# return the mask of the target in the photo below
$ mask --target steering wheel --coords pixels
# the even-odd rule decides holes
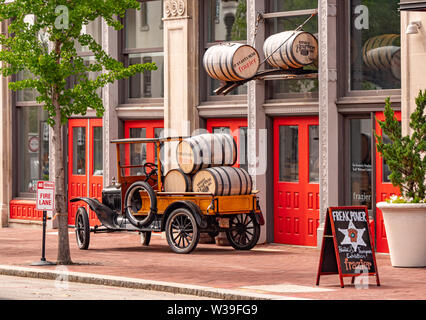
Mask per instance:
[[[158,167],[156,164],[150,162],[146,162],[143,166],[143,171],[146,177],[145,181],[147,182],[151,179],[154,183],[157,182],[152,176],[158,175],[157,171]],[[147,170],[149,167],[149,172],[147,172]]]

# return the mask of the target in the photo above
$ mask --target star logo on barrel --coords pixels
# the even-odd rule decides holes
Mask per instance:
[[[344,244],[351,245],[356,252],[359,246],[366,246],[366,244],[362,238],[365,231],[365,228],[359,229],[356,228],[352,221],[350,221],[347,229],[344,229],[338,228],[338,231],[342,233],[345,237],[341,243],[343,246]]]

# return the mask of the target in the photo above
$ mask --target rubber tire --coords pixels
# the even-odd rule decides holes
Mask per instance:
[[[235,218],[239,224],[245,225],[245,227],[252,222],[253,228],[253,235],[251,239],[248,243],[244,244],[239,243],[235,240],[236,236],[232,237],[232,230],[226,231],[226,235],[229,242],[234,249],[239,250],[249,250],[253,248],[257,243],[259,239],[260,235],[260,226],[256,219],[256,217],[252,214],[242,214],[238,215],[235,215],[230,218],[230,228],[235,222]],[[251,220],[245,223],[248,216]],[[242,217],[239,221],[237,217]]]
[[[79,207],[76,214],[75,221],[75,229],[77,244],[80,250],[87,250],[89,246],[90,242],[90,229],[89,218],[86,209],[83,207]],[[81,233],[79,236],[79,230],[83,230],[83,237],[81,237]]]
[[[149,246],[151,238],[151,231],[144,231],[140,232],[140,240],[142,245],[145,246]]]
[[[152,222],[155,217],[157,210],[157,199],[155,193],[153,189],[147,182],[140,181],[135,182],[127,189],[124,200],[125,212],[126,216],[131,224],[138,228],[141,228],[147,226]],[[147,191],[150,199],[150,211],[146,218],[142,220],[136,219],[132,211],[128,206],[129,200],[128,198],[134,194],[139,189],[143,189]]]
[[[192,252],[196,247],[199,241],[200,235],[200,231],[195,218],[192,212],[185,208],[178,208],[171,212],[171,213],[168,217],[166,223],[165,232],[167,241],[171,249],[176,253],[183,254],[187,254]],[[183,216],[191,222],[192,228],[192,234],[193,232],[192,241],[188,246],[182,248],[177,245],[173,239],[172,224],[177,220],[175,219],[180,216]],[[185,243],[184,239],[183,241],[184,245]]]

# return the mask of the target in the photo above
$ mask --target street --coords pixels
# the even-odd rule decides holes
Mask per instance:
[[[39,279],[8,276],[0,276],[0,300],[207,300],[207,298],[163,292],[138,289],[133,289],[86,284],[60,281]]]

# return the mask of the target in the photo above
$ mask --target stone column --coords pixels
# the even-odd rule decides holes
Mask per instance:
[[[267,157],[269,154],[267,148],[267,138],[273,139],[271,135],[268,136],[266,130],[266,117],[263,105],[265,101],[265,90],[264,81],[260,80],[248,81],[248,92],[247,96],[248,110],[248,162],[249,172],[253,179],[255,189],[260,191],[259,195],[260,203],[266,224],[261,228],[261,236],[258,243],[264,243],[266,240],[266,225],[271,222],[268,220],[269,215],[267,210],[268,206],[267,195],[267,167],[268,161]],[[256,26],[257,12],[265,12],[264,1],[247,0],[247,40],[249,44],[255,47],[261,57],[261,62],[263,55],[263,45],[265,33],[264,23],[260,23],[256,33]]]
[[[112,84],[109,84],[102,89],[102,96],[105,109],[103,120],[103,185],[106,186],[110,185],[113,177],[117,178],[117,174],[116,161],[117,161],[116,146],[110,143],[111,140],[119,138],[118,133],[118,119],[116,109],[119,97],[118,80]],[[102,44],[105,51],[113,58],[118,60],[118,32],[108,26],[104,19],[102,22]]]
[[[189,135],[196,128],[198,128],[198,116],[196,106],[199,100],[198,51],[199,50],[198,9],[199,3],[195,0],[164,0],[164,71],[165,75],[164,110],[164,125],[166,132],[181,135]]]
[[[426,13],[417,11],[401,11],[401,114],[402,132],[404,136],[410,133],[409,123],[410,121],[410,115],[415,111],[416,107],[415,99],[418,95],[420,90],[426,90],[425,76],[426,72],[426,64],[424,63],[426,56]],[[422,25],[417,34],[406,34],[405,31],[410,22],[414,22],[419,21]]]
[[[196,0],[164,0],[164,10],[163,14],[164,28],[164,130],[165,136],[189,136],[199,125],[199,121],[198,112],[196,107],[199,102],[199,73],[198,69],[199,51],[199,25],[198,20],[199,2]],[[172,167],[176,167],[174,145],[168,144],[165,150],[165,158],[170,160],[165,165],[166,171]]]
[[[320,144],[320,226],[317,231],[317,245],[321,246],[324,225],[328,207],[338,205],[338,176],[335,169],[338,168],[338,113],[336,104],[337,94],[337,50],[336,46],[337,22],[337,0],[320,0],[319,5],[319,110]]]
[[[12,197],[12,162],[11,158],[12,154],[11,125],[12,121],[11,98],[10,90],[8,90],[8,79],[1,76],[0,81],[0,159],[1,166],[0,171],[0,228],[8,226],[9,210],[9,203]],[[5,21],[0,24],[0,33],[7,29]]]

